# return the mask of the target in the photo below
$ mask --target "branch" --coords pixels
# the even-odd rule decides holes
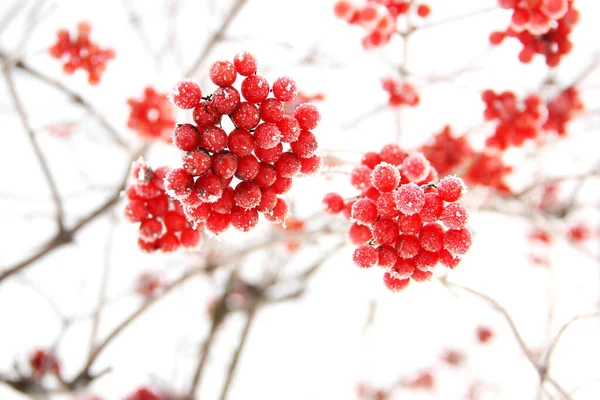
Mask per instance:
[[[51,172],[47,161],[40,147],[35,134],[30,125],[22,103],[17,93],[10,69],[9,64],[6,64],[4,70],[5,77],[9,91],[20,119],[24,128],[27,133],[35,154],[51,193],[56,211],[56,221],[59,233],[64,232],[64,210],[62,200],[60,196],[59,191],[54,178]]]
[[[213,48],[223,37],[229,26],[238,13],[240,12],[247,0],[235,0],[234,4],[231,8],[219,27],[210,37],[204,49],[194,62],[184,74],[187,77],[192,76],[204,62]]]
[[[412,28],[412,31],[417,32],[431,28],[463,20],[464,19],[499,10],[502,10],[497,6],[493,6],[482,9],[458,15],[443,19],[419,26]]]

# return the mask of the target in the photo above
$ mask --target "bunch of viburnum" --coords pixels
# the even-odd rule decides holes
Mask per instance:
[[[383,147],[379,153],[369,152],[364,155],[360,164],[350,173],[350,184],[362,192],[355,198],[345,200],[337,193],[328,193],[323,200],[326,211],[333,214],[341,213],[352,222],[349,231],[350,242],[358,246],[354,251],[353,260],[359,267],[368,268],[378,265],[386,269],[383,282],[392,292],[406,288],[410,280],[425,281],[431,278],[435,266],[439,263],[449,268],[455,268],[471,245],[471,234],[465,226],[469,215],[467,209],[457,202],[466,190],[464,182],[456,176],[447,176],[438,181],[437,173],[420,151],[407,154],[397,145],[391,144]]]

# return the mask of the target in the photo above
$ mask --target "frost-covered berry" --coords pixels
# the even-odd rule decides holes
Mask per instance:
[[[202,101],[194,108],[193,113],[193,119],[196,126],[198,130],[202,130],[209,126],[215,125],[220,123],[222,116],[216,109],[212,103],[208,101]]]
[[[453,256],[450,252],[445,249],[442,249],[442,250],[438,252],[439,262],[443,265],[451,269],[455,268],[460,262],[461,258],[457,256]]]
[[[277,178],[277,173],[272,165],[264,162],[259,163],[259,169],[258,173],[252,181],[261,188],[266,188],[270,187],[274,183]]]
[[[396,189],[400,182],[400,173],[396,167],[388,163],[382,162],[376,166],[371,173],[370,179],[371,183],[375,188],[381,192],[391,192]]]
[[[430,252],[422,248],[421,248],[418,253],[414,258],[417,269],[423,271],[432,271],[439,261],[438,256],[436,252]]]
[[[182,231],[180,237],[180,241],[182,246],[188,248],[192,248],[196,247],[200,244],[201,240],[201,235],[199,231],[188,227]]]
[[[183,80],[175,85],[169,94],[168,97],[175,106],[181,109],[191,109],[195,107],[200,103],[202,96],[201,89],[198,84],[190,80]]]
[[[322,201],[325,211],[330,214],[337,214],[341,212],[344,208],[344,201],[342,197],[336,193],[329,193],[324,196]]]
[[[438,192],[443,201],[452,202],[458,201],[464,193],[466,189],[464,182],[461,178],[454,176],[446,176],[440,180],[437,186]]]
[[[437,223],[428,223],[423,226],[420,231],[419,236],[420,243],[422,248],[430,252],[435,252],[439,251],[443,248],[444,240],[444,231],[442,227]]]
[[[218,235],[226,231],[229,227],[231,222],[231,218],[230,214],[220,214],[212,211],[206,220],[205,225],[207,230],[216,235]]]
[[[269,212],[274,209],[277,203],[278,198],[276,193],[270,188],[261,188],[261,200],[259,204],[256,208],[258,212]]]
[[[234,129],[229,135],[227,139],[227,145],[231,153],[239,157],[244,156],[251,154],[254,148],[254,138],[251,133],[245,130],[241,129]]]
[[[450,229],[460,229],[464,228],[469,216],[468,212],[466,208],[460,204],[456,203],[452,203],[447,205],[441,215],[441,220],[444,224],[444,225]]]
[[[398,278],[395,273],[389,271],[384,274],[383,278],[384,284],[390,291],[394,292],[398,292],[407,288],[410,282],[410,279],[402,279]]]
[[[229,214],[234,206],[235,205],[234,196],[234,188],[228,186],[223,189],[223,192],[221,196],[218,200],[211,204],[211,210],[218,213],[223,214]]]
[[[197,194],[199,198],[208,203],[213,203],[217,201],[222,195],[223,191],[223,187],[220,178],[213,174],[208,173],[196,179],[195,185],[195,189]]]
[[[360,165],[353,169],[350,174],[350,182],[352,186],[358,190],[363,190],[367,189],[370,185],[371,179],[371,169],[364,165]]]
[[[156,218],[149,218],[141,222],[139,229],[139,236],[143,241],[148,242],[152,242],[158,239],[162,234],[163,230],[163,226],[161,222]]]
[[[369,268],[377,265],[378,261],[378,254],[377,250],[373,247],[369,245],[363,245],[356,248],[353,254],[353,260],[356,265],[363,268]]]
[[[260,118],[259,109],[254,105],[247,102],[241,102],[237,108],[231,116],[232,121],[237,128],[246,130],[250,130],[254,128],[259,124]]]
[[[396,207],[393,193],[382,193],[376,201],[376,204],[379,216],[382,218],[386,218],[390,219],[394,218],[399,215]]]
[[[284,152],[280,157],[274,164],[276,170],[279,177],[292,178],[300,173],[301,165],[300,158],[295,154],[291,152]]]
[[[253,55],[245,51],[237,53],[234,57],[234,64],[235,68],[240,75],[245,76],[249,76],[257,72],[257,61]]]
[[[276,79],[273,85],[273,94],[276,99],[282,102],[291,102],[296,97],[298,93],[298,89],[296,84],[294,80],[286,76]]]
[[[241,91],[242,95],[246,100],[247,102],[256,104],[261,102],[265,100],[268,95],[270,90],[268,81],[264,77],[256,75],[251,75],[244,79],[241,86]]]
[[[297,119],[289,115],[285,115],[276,123],[280,131],[282,136],[281,141],[287,143],[291,143],[296,141],[301,133],[301,129]]]
[[[126,205],[124,211],[124,215],[127,220],[134,223],[139,222],[147,218],[149,211],[145,201],[141,200],[130,200]],[[342,201],[342,210],[343,208],[343,199]]]
[[[280,176],[278,176],[274,183],[270,186],[276,193],[281,195],[282,194],[286,193],[291,189],[292,183],[292,178],[287,178]]]
[[[198,176],[203,174],[208,171],[212,163],[212,159],[210,155],[204,150],[192,150],[184,153],[182,157],[183,167],[187,173],[194,176]]]
[[[403,161],[406,157],[406,153],[401,149],[399,145],[395,144],[388,144],[383,146],[382,150],[379,153],[382,161],[389,163],[393,165],[397,166],[401,165]]]
[[[301,174],[306,175],[312,175],[317,173],[320,169],[322,165],[323,161],[321,157],[317,155],[312,156],[307,158],[300,158],[301,166],[301,171],[300,169]]]
[[[264,149],[270,149],[276,146],[280,143],[282,135],[279,129],[276,124],[272,123],[262,123],[256,127],[254,134],[254,138],[257,146]]]
[[[411,215],[419,213],[422,209],[425,203],[425,195],[423,189],[414,183],[408,183],[410,184],[401,185],[395,193],[396,208],[405,215]]]
[[[444,209],[443,201],[438,194],[434,192],[430,192],[425,194],[425,202],[421,211],[420,216],[423,222],[433,222],[437,221],[440,217]]]
[[[399,223],[400,231],[405,234],[410,235],[417,235],[422,227],[423,223],[419,214],[414,214],[412,215],[401,215],[399,219]]]
[[[431,12],[431,9],[429,5],[425,4],[420,4],[417,8],[417,15],[422,18],[425,18],[429,16]]]
[[[418,152],[411,154],[403,160],[402,165],[402,171],[411,182],[420,182],[425,179],[426,179],[430,172],[431,167],[429,162],[422,153]]]
[[[313,156],[317,150],[318,146],[316,138],[312,132],[306,130],[302,130],[299,135],[296,141],[291,143],[290,146],[293,152],[297,155],[302,158],[307,158]]]
[[[374,223],[372,228],[373,238],[377,244],[391,244],[395,243],[399,236],[399,232],[397,223],[393,220],[389,219],[380,219]]]
[[[201,133],[200,138],[200,147],[203,149],[214,153],[222,151],[227,145],[227,136],[226,132],[222,129],[215,126],[209,126]]]
[[[169,211],[163,218],[163,222],[167,231],[177,232],[181,231],[187,227],[187,221],[184,216],[175,211]]]
[[[213,93],[212,102],[215,108],[219,113],[227,115],[233,113],[240,103],[240,94],[235,88],[231,87],[220,87]]]
[[[408,235],[401,235],[397,245],[398,255],[401,258],[406,259],[415,257],[418,253],[420,248],[420,243],[418,238],[414,236]]]
[[[161,251],[165,252],[174,252],[179,248],[180,244],[179,238],[173,233],[168,232],[158,239],[158,245]]]
[[[259,162],[252,154],[240,157],[237,158],[237,168],[235,173],[235,177],[241,180],[246,181],[252,180],[258,175],[260,168]]]
[[[284,223],[288,213],[288,206],[286,202],[281,198],[277,198],[276,206],[271,210],[264,213],[265,219],[270,222],[276,224],[280,224]]]
[[[260,107],[259,107],[261,119],[266,122],[272,123],[276,123],[280,121],[284,117],[285,113],[284,107],[280,100],[269,98],[260,103]]]
[[[393,272],[398,279],[407,279],[411,277],[415,271],[416,268],[414,260],[411,258],[398,258],[396,263],[393,268]]]
[[[239,183],[236,187],[234,191],[234,196],[235,204],[239,207],[243,208],[248,209],[254,208],[259,205],[261,198],[262,193],[260,187],[251,182],[245,181]]]
[[[254,151],[257,158],[261,161],[267,163],[273,163],[278,160],[283,153],[283,147],[281,143],[280,143],[275,146],[271,148],[267,149],[262,148],[257,146]]]
[[[197,130],[196,127],[190,124],[180,124],[182,125],[177,125],[172,135],[172,140],[174,145],[178,148],[183,151],[189,151],[194,149],[199,146],[200,140],[200,135]]]
[[[209,70],[209,76],[212,82],[218,86],[225,87],[233,85],[236,79],[237,75],[236,69],[232,63],[228,61],[215,61],[211,66]]]
[[[306,130],[312,130],[316,128],[320,120],[320,116],[319,112],[315,106],[309,103],[303,103],[298,106],[292,115],[297,119],[301,129]]]
[[[454,255],[457,256],[463,255],[467,252],[471,245],[471,235],[468,230],[463,228],[464,229],[455,230],[451,229],[446,232],[444,238],[444,248]]]
[[[411,277],[411,279],[417,282],[424,282],[429,281],[432,279],[433,273],[430,271],[423,270],[416,268]]]
[[[176,198],[180,198],[189,194],[192,190],[194,183],[193,177],[185,170],[182,168],[176,168],[168,173],[165,177],[164,180],[165,189],[169,196]]]
[[[377,247],[378,257],[378,266],[385,268],[392,268],[396,264],[397,260],[397,253],[393,246],[386,245],[382,245]]]
[[[348,234],[351,242],[355,245],[362,245],[368,243],[372,238],[372,234],[371,229],[367,226],[353,223],[350,227]]]
[[[259,217],[257,209],[246,209],[239,207],[235,207],[231,212],[231,225],[236,229],[243,232],[248,232],[257,225]]]
[[[367,198],[363,198],[358,200],[353,204],[352,209],[352,217],[357,223],[365,225],[372,225],[376,221],[378,216],[376,204],[373,200]]]
[[[228,151],[222,151],[222,152],[215,154],[212,159],[212,170],[214,174],[223,180],[226,180],[232,177],[235,173],[237,169],[237,159],[233,154]]]

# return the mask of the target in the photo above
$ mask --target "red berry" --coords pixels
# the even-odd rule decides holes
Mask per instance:
[[[275,146],[269,149],[259,148],[261,147],[256,147],[254,152],[256,156],[260,161],[268,163],[273,163],[278,160],[283,153],[283,147],[281,143],[280,143]]]
[[[442,249],[438,254],[439,260],[441,264],[447,267],[452,269],[454,268],[460,263],[461,259],[460,257],[456,257],[452,255],[448,250]]]
[[[209,70],[209,76],[212,82],[217,85],[222,87],[231,86],[235,82],[237,75],[236,70],[234,66],[231,62],[227,61],[215,61],[211,66]]]
[[[234,192],[234,196],[235,204],[239,207],[250,209],[255,207],[259,205],[261,198],[261,191],[260,187],[255,184],[251,182],[244,181],[239,183],[236,187]]]
[[[392,246],[386,245],[381,246],[377,247],[378,257],[378,266],[385,268],[392,268],[396,264],[397,260],[397,255],[396,251]]]
[[[272,211],[275,207],[277,203],[278,198],[276,193],[270,188],[261,188],[261,200],[259,204],[256,208],[258,212],[268,212]]]
[[[235,88],[231,87],[220,87],[213,93],[212,102],[215,108],[219,113],[224,114],[230,114],[234,112],[240,103],[240,94]]]
[[[409,283],[410,283],[410,279],[401,279],[397,278],[393,272],[386,272],[383,278],[384,284],[389,290],[393,292],[397,292],[403,290],[407,288]]]
[[[235,155],[239,157],[244,156],[251,154],[254,149],[254,137],[248,131],[240,129],[235,129],[229,134],[228,139],[228,147],[231,152]]]
[[[288,206],[286,202],[282,199],[278,198],[275,206],[272,210],[264,212],[264,217],[270,222],[276,224],[280,224],[284,223],[288,213]]]
[[[367,198],[363,198],[358,200],[353,204],[352,209],[352,217],[357,223],[365,225],[370,225],[376,222],[378,216],[377,209],[375,202]]]
[[[200,142],[200,147],[203,149],[214,153],[222,151],[227,145],[227,135],[223,129],[213,126],[209,126],[202,132]]]
[[[247,209],[236,207],[231,211],[231,225],[236,229],[243,232],[247,232],[256,226],[259,218],[257,209]]]
[[[239,74],[245,76],[249,76],[257,72],[257,61],[253,55],[245,51],[242,52],[237,53],[234,58],[234,64],[235,68]]]
[[[300,159],[294,153],[288,152],[284,152],[281,156],[274,164],[278,177],[291,178],[299,174],[300,173],[301,165]]]
[[[296,141],[301,133],[301,129],[297,119],[292,116],[285,115],[276,123],[280,131],[282,136],[281,141],[287,143],[291,143]]]
[[[222,214],[229,214],[234,206],[235,205],[234,196],[234,190],[231,186],[226,186],[223,190],[221,197],[215,202],[211,204],[211,211]]]
[[[411,182],[419,182],[426,179],[430,172],[431,167],[429,162],[422,153],[418,152],[411,154],[403,160],[402,165],[402,171]]]
[[[464,229],[455,230],[451,229],[446,232],[444,238],[444,248],[454,255],[457,256],[463,255],[467,252],[471,245],[471,235],[468,230],[463,228]]]
[[[354,250],[353,256],[353,260],[356,265],[363,268],[369,268],[378,264],[378,254],[377,250],[373,247],[369,245],[361,245]]]
[[[463,180],[455,176],[446,176],[440,180],[437,186],[438,192],[442,200],[449,202],[454,202],[459,200],[465,192],[466,188]]]
[[[298,106],[294,111],[293,116],[297,119],[301,129],[306,130],[311,130],[316,128],[320,119],[320,115],[316,107],[309,103],[303,103]]]
[[[443,201],[437,193],[425,193],[425,202],[421,211],[420,216],[423,222],[433,222],[437,221],[440,217],[444,208]]]
[[[177,232],[181,231],[187,227],[187,221],[185,217],[181,215],[174,211],[170,211],[164,216],[163,221],[167,231]]]
[[[371,171],[368,167],[363,165],[359,165],[351,171],[350,176],[350,182],[352,186],[358,190],[362,191],[370,187],[371,183]]]
[[[364,225],[360,225],[355,223],[353,223],[350,227],[348,234],[351,242],[355,245],[362,245],[368,243],[372,238],[372,233],[369,227]]]
[[[406,157],[406,153],[396,144],[388,144],[383,147],[379,154],[382,161],[389,163],[396,166],[400,165]]]
[[[399,215],[396,207],[393,193],[383,193],[377,198],[376,202],[378,213],[381,218],[394,218]]]
[[[419,214],[414,214],[412,215],[402,215],[399,219],[399,223],[400,231],[408,235],[413,235],[413,236],[418,234],[422,226],[422,222],[421,218]]]
[[[124,210],[124,214],[127,220],[134,223],[139,222],[147,218],[148,214],[148,209],[145,202],[141,200],[130,200],[126,205]]]
[[[241,92],[246,101],[250,103],[259,103],[263,101],[267,98],[270,89],[267,81],[264,77],[256,75],[251,75],[244,79],[241,86]]]
[[[293,152],[301,158],[305,158],[313,156],[317,150],[318,146],[315,136],[311,132],[306,130],[302,130],[296,141],[291,143],[290,146]]]
[[[417,282],[424,282],[428,281],[432,279],[433,273],[430,271],[426,271],[419,269],[415,269],[415,270],[411,276],[411,279]]]
[[[254,178],[253,182],[261,188],[266,188],[271,186],[275,182],[277,178],[277,174],[274,167],[267,163],[261,162],[259,165],[259,171],[255,178]]]
[[[237,159],[237,169],[234,175],[239,179],[245,181],[253,180],[259,173],[260,167],[258,160],[252,155],[246,155]]]
[[[370,179],[371,183],[375,188],[381,192],[391,192],[396,189],[400,182],[400,173],[397,168],[392,165],[388,163],[382,162],[376,166],[371,173]]]
[[[211,211],[211,205],[208,203],[202,203],[198,205],[191,207],[185,207],[185,214],[187,218],[197,224],[206,221]]]
[[[221,115],[216,109],[212,103],[213,102],[203,101],[193,109],[193,120],[197,127],[200,131],[209,126],[215,125],[221,122]]]
[[[181,168],[176,168],[168,173],[165,177],[164,182],[166,191],[171,197],[176,198],[184,197],[190,193],[194,184],[193,177],[185,170]]]
[[[260,103],[260,115],[262,120],[266,122],[272,123],[276,123],[280,121],[284,116],[285,112],[283,104],[279,100],[275,99],[269,98]]]
[[[418,253],[420,248],[420,244],[419,239],[414,236],[408,235],[401,235],[397,246],[398,252],[398,256],[404,259],[411,258],[415,257]]]
[[[179,108],[184,109],[191,109],[195,107],[199,104],[201,100],[202,94],[200,87],[194,82],[190,80],[185,80],[176,84],[171,91],[169,95],[169,98],[174,105]]]
[[[361,160],[361,164],[366,166],[371,169],[374,169],[376,166],[382,162],[382,160],[379,154],[374,152],[368,152],[363,155],[363,156]]]
[[[431,11],[431,7],[425,4],[420,4],[417,8],[417,13],[419,17],[424,18],[428,17],[430,15]]]
[[[158,239],[162,234],[163,230],[163,226],[161,222],[156,218],[149,218],[141,222],[139,229],[139,237],[144,241],[148,242],[152,242]]]
[[[339,194],[335,193],[329,193],[324,196],[322,203],[324,208],[327,213],[332,214],[337,214],[341,212],[344,208],[344,200]]]
[[[469,216],[468,212],[466,208],[460,204],[453,203],[447,205],[444,210],[441,216],[441,220],[444,224],[444,225],[450,229],[460,229],[464,228]]]
[[[273,94],[278,101],[285,102],[291,102],[296,97],[298,93],[298,89],[296,84],[294,80],[288,77],[284,76],[276,79],[273,85]]]
[[[402,258],[398,258],[396,263],[393,267],[393,271],[398,279],[407,279],[411,277],[415,271],[416,267],[414,259],[410,258],[404,259]]]
[[[232,121],[236,127],[240,129],[249,130],[254,128],[259,124],[260,118],[259,109],[254,105],[247,102],[241,102],[237,108],[231,116]]]
[[[147,205],[147,209],[150,214],[155,217],[162,217],[167,213],[169,205],[169,200],[168,196],[164,195],[165,196],[160,196],[153,199],[148,200]]]
[[[212,163],[212,159],[210,155],[204,150],[193,150],[183,154],[182,158],[184,170],[189,174],[194,176],[198,176],[203,174],[208,171]]]
[[[195,185],[195,189],[197,194],[199,198],[208,203],[213,203],[219,199],[222,195],[223,191],[223,186],[221,180],[215,175],[211,173],[207,173],[207,174],[200,177],[196,180]]]
[[[316,174],[320,170],[323,161],[321,157],[317,155],[307,158],[300,158],[301,168],[300,172],[304,175],[309,175]]]
[[[230,214],[223,214],[212,212],[208,217],[206,221],[206,229],[216,235],[218,235],[226,231],[229,227],[231,220]]]
[[[257,146],[264,149],[270,149],[276,146],[280,143],[282,135],[279,129],[276,124],[272,123],[262,123],[256,127],[254,134],[254,138]]]
[[[391,244],[395,243],[399,236],[399,233],[397,224],[394,220],[388,219],[381,219],[374,223],[372,230],[375,243],[380,244]]]
[[[199,245],[201,240],[201,236],[200,232],[194,229],[188,227],[182,231],[180,239],[181,245],[187,248],[193,248]]]
[[[214,155],[212,161],[212,170],[214,174],[220,178],[225,180],[231,178],[236,172],[238,162],[236,157],[228,151],[223,151]]]
[[[281,195],[282,194],[286,193],[291,189],[292,183],[292,178],[287,178],[279,176],[271,186],[271,187],[276,193]]]
[[[396,208],[405,215],[411,215],[419,213],[423,208],[425,201],[425,195],[423,189],[414,183],[408,183],[410,184],[401,185],[395,193]]]
[[[200,141],[200,136],[198,132],[194,126],[190,124],[180,124],[182,125],[177,125],[172,135],[173,144],[181,150],[183,151],[187,151],[195,149],[199,145]]]

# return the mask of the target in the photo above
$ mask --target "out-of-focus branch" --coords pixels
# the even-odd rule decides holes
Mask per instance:
[[[223,37],[231,23],[243,7],[247,0],[235,0],[233,5],[217,30],[212,34],[203,50],[197,58],[184,74],[187,78],[193,76],[206,59],[213,48]]]
[[[16,90],[13,78],[10,69],[9,64],[5,64],[4,72],[8,88],[18,114],[32,146],[36,157],[41,168],[43,174],[51,192],[55,208],[56,216],[56,220],[59,236],[64,230],[64,209],[62,200],[56,183],[54,177],[50,171],[50,168],[37,140],[36,135],[31,127],[22,102]]]
[[[112,126],[105,117],[100,114],[93,106],[80,95],[56,80],[47,76],[31,67],[21,60],[15,60],[13,66],[18,69],[48,85],[53,87],[64,94],[75,104],[81,107],[100,124],[102,128],[106,130],[112,140],[119,146],[125,149],[130,149],[128,144],[123,141],[118,132],[117,129]],[[10,56],[1,51],[0,52],[0,60],[6,63],[10,63]]]
[[[494,6],[454,16],[418,26],[413,28],[408,32],[418,32],[424,30],[441,26],[446,24],[455,22],[460,21],[464,19],[499,10],[501,10],[501,8],[497,6]]]

